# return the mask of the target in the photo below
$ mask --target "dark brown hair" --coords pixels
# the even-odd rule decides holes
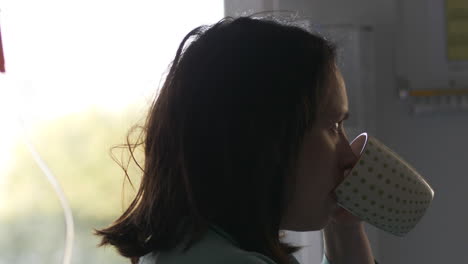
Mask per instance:
[[[283,209],[286,204],[284,189],[287,177],[292,177],[296,160],[304,134],[314,123],[320,103],[324,95],[327,80],[334,67],[335,47],[322,37],[295,26],[288,25],[268,19],[241,17],[223,19],[214,25],[197,27],[187,34],[180,45],[161,90],[149,111],[144,130],[144,157],[143,176],[137,195],[126,211],[109,227],[94,232],[103,238],[100,245],[114,245],[120,254],[136,263],[139,257],[153,251],[169,250],[184,242],[187,249],[205,233],[211,223],[219,226],[238,241],[242,249],[263,254],[281,264],[288,263],[288,255],[299,248],[280,242],[278,235]],[[127,144],[131,154],[135,145]]]

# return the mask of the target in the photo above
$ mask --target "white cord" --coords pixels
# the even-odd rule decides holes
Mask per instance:
[[[52,186],[56,193],[58,197],[64,213],[65,219],[66,230],[65,243],[64,253],[62,261],[62,264],[70,264],[72,255],[74,235],[74,224],[72,212],[71,208],[63,191],[58,181],[36,150],[29,137],[28,131],[22,118],[20,111],[16,111],[18,119],[22,134],[21,138],[22,138],[34,160],[46,177],[49,182]],[[20,105],[20,100],[21,96],[18,92],[18,105]]]
[[[74,224],[72,212],[71,208],[63,191],[58,181],[46,164],[37,151],[29,138],[28,131],[23,120],[18,113],[18,119],[23,133],[22,138],[34,160],[46,177],[47,179],[54,189],[60,201],[62,208],[64,212],[66,228],[65,246],[62,264],[70,264],[72,255],[74,235]]]

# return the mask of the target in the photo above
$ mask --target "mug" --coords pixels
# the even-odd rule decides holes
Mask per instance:
[[[363,132],[350,143],[353,152],[360,158],[344,180],[338,185],[334,191],[337,197],[337,204],[362,220],[380,229],[397,236],[403,237],[416,226],[423,216],[434,198],[434,191],[422,176],[416,170],[393,151],[375,138]]]

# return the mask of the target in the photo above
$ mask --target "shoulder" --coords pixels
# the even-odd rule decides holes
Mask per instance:
[[[201,240],[194,244],[191,248],[184,252],[179,248],[169,251],[149,253],[141,258],[139,264],[199,264],[216,264],[220,263],[227,264],[277,264],[275,262],[266,256],[255,252],[249,252],[241,249],[213,231],[208,231],[206,235]]]
[[[221,258],[220,255],[216,255],[206,256],[202,259],[200,258],[196,259],[188,258],[184,258],[172,256],[165,256],[158,253],[150,253],[140,258],[139,264],[173,264],[175,263],[180,264],[191,263],[196,264],[200,263],[207,264],[216,264],[220,263],[227,264],[277,264],[270,259],[262,255],[251,254],[237,255],[227,255]]]

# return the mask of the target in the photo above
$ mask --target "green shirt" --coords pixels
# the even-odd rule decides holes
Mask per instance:
[[[232,237],[217,226],[212,226],[200,241],[196,242],[193,246],[184,253],[180,247],[169,251],[150,253],[140,258],[139,264],[217,264],[221,263],[226,264],[278,264],[274,261],[266,256],[256,252],[246,251],[240,248],[239,245]],[[291,264],[299,264],[299,263],[294,256],[290,255],[291,259]],[[329,263],[324,254],[322,264],[329,264]]]

